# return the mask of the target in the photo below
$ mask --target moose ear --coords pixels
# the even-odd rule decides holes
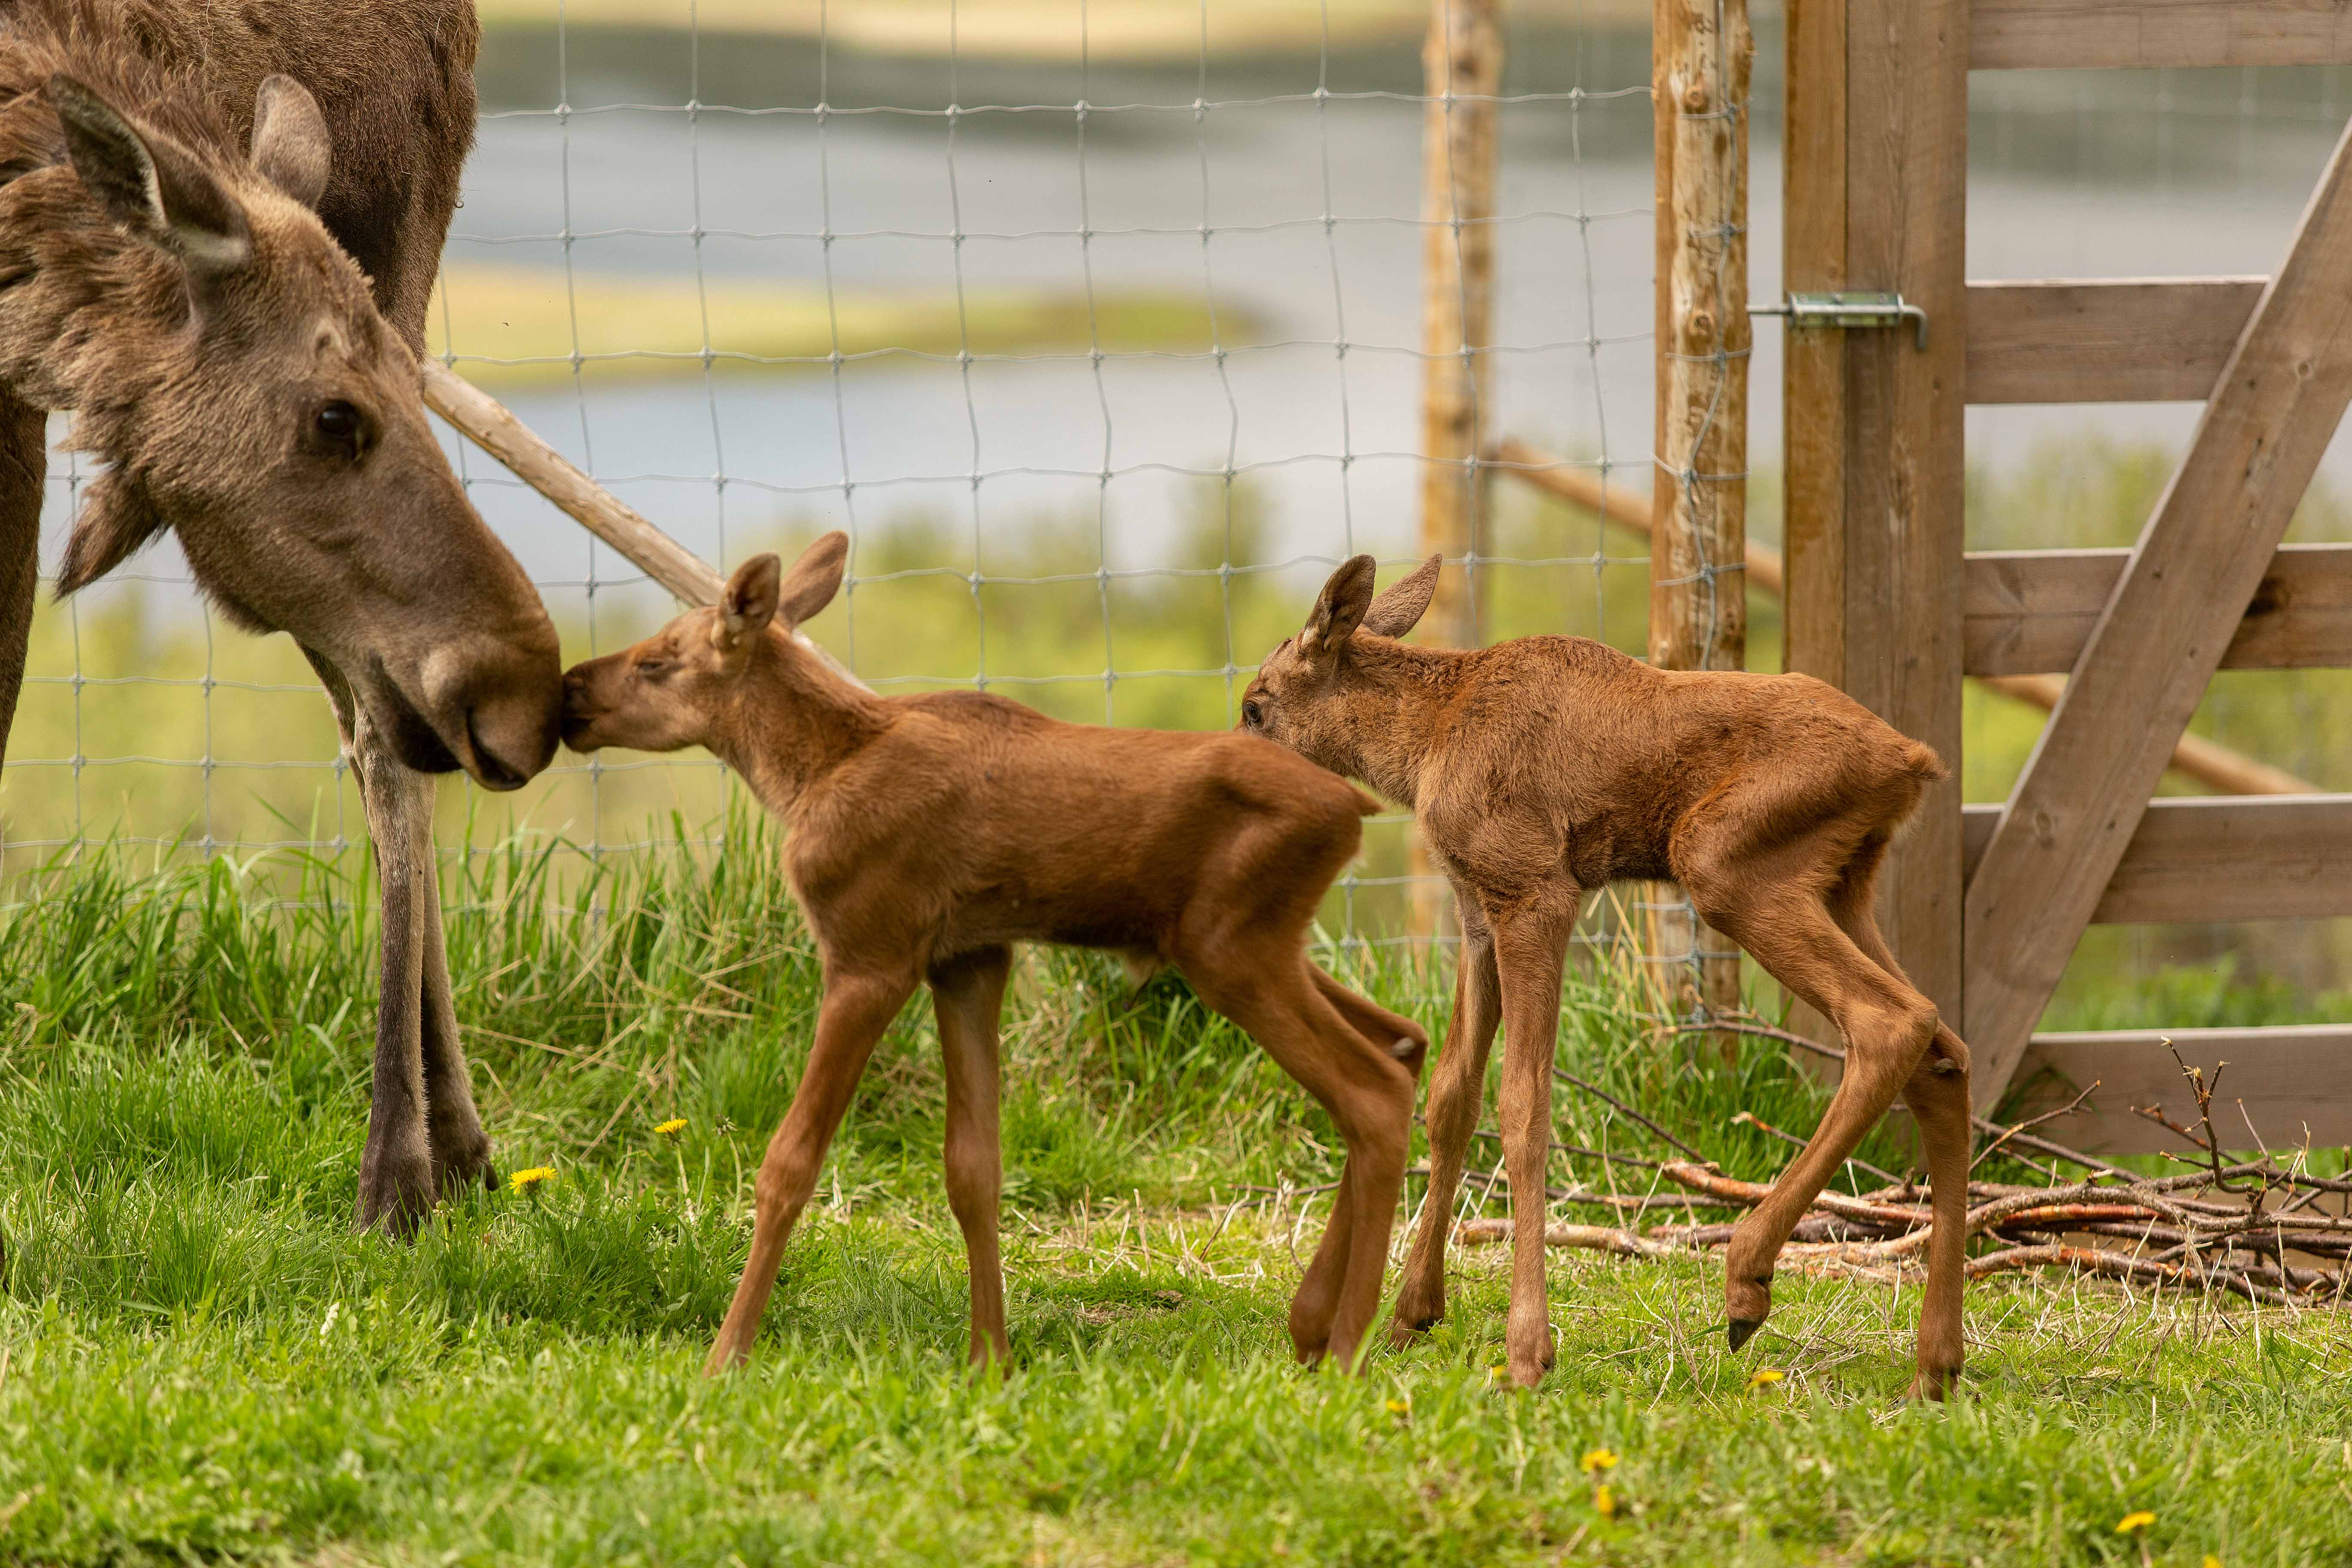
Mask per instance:
[[[1361,622],[1364,629],[1387,637],[1402,637],[1411,631],[1428,608],[1435,592],[1444,559],[1442,553],[1430,556],[1420,567],[1380,594],[1371,603]]]
[[[795,628],[824,610],[837,592],[844,578],[849,542],[846,532],[834,530],[812,542],[794,563],[781,590],[781,613],[788,627]]]
[[[775,554],[767,552],[752,558],[738,568],[723,588],[719,602],[720,620],[713,640],[722,652],[734,650],[761,632],[777,615],[781,562]]]
[[[53,593],[60,601],[111,571],[166,527],[165,520],[152,508],[142,487],[119,470],[110,470],[96,481],[85,494],[61,563]]]
[[[95,93],[72,78],[60,74],[50,77],[47,91],[60,119],[69,157],[83,185],[116,220],[139,237],[178,257],[194,272],[218,274],[242,265],[250,254],[248,229],[241,205],[189,153],[163,138],[143,133]]]
[[[1355,631],[1370,605],[1376,565],[1373,556],[1361,553],[1344,562],[1327,581],[1307,622],[1299,641],[1299,651],[1312,656],[1336,651]]]
[[[331,166],[331,148],[326,123],[313,95],[289,75],[273,74],[264,79],[257,91],[250,157],[257,170],[291,197],[314,210],[328,185]]]

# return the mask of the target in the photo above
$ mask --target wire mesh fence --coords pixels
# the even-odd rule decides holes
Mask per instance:
[[[1425,234],[1460,216],[1423,209],[1423,8],[1345,0],[750,6],[716,0],[498,0],[485,7],[481,125],[434,312],[434,347],[625,499],[719,563],[844,526],[856,542],[843,602],[810,629],[882,690],[974,686],[1076,720],[1189,728],[1224,724],[1256,658],[1296,626],[1328,568],[1355,550],[1410,556],[1423,470],[1421,264]],[[170,542],[37,622],[32,672],[0,785],[1,875],[110,836],[192,855],[355,846],[362,824],[323,701],[286,640],[246,638],[206,616]],[[1653,486],[1653,120],[1646,4],[1547,0],[1510,7],[1496,115],[1496,299],[1484,426],[1641,494]],[[1972,89],[1970,273],[1986,278],[2269,270],[2352,97],[2339,68],[1990,73]],[[1972,409],[1973,548],[2121,542],[2145,516],[2195,408]],[[1560,630],[1644,648],[1649,559],[1641,540],[1505,480],[1465,559],[1486,638]],[[707,758],[562,759],[519,798],[444,789],[443,844],[487,843],[513,821],[587,854],[620,853],[719,815],[727,786]],[[548,597],[571,658],[612,649],[666,616],[668,598],[495,466],[448,438],[467,490]],[[2225,674],[2198,720],[2215,738],[2333,788],[2348,786],[2339,673]],[[2333,925],[2095,936],[2138,961],[2242,951],[2314,990],[2340,984]],[[1777,16],[1757,6],[1751,298],[1780,294]],[[1402,818],[1381,818],[1332,911],[1336,926],[1377,941],[1400,935],[1409,904]],[[1965,769],[1970,799],[1999,799],[2032,742],[2034,714],[1972,696]],[[1750,447],[1767,459],[1780,448],[1778,331],[1755,344]],[[86,471],[69,452],[53,458],[42,561],[51,568]],[[2344,538],[2338,452],[2297,536]],[[1778,605],[1751,593],[1750,667],[1778,665]],[[1751,530],[1777,544],[1777,482],[1762,461]]]
[[[1351,6],[1318,7],[1304,41],[1240,58],[1221,47],[1229,6],[1200,5],[1190,43],[1096,58],[1102,6],[1043,18],[1022,61],[964,47],[965,7],[941,6],[940,31],[885,54],[841,46],[822,12],[813,35],[711,32],[688,1],[647,4],[626,28],[551,15],[485,33],[481,130],[435,307],[433,349],[689,546],[725,564],[842,526],[856,542],[842,604],[811,630],[881,690],[961,686],[1002,692],[1072,720],[1188,728],[1226,724],[1255,658],[1297,625],[1324,574],[1356,550],[1407,555],[1420,471],[1418,265],[1426,225],[1418,151],[1424,99],[1411,35],[1366,40]],[[10,867],[109,833],[204,853],[351,845],[360,827],[324,710],[291,652],[215,628],[167,545],[76,603],[43,608],[35,672],[6,775]],[[1650,338],[1647,57],[1638,15],[1573,4],[1525,10],[1496,111],[1504,145],[1493,427],[1529,432],[1636,489],[1647,486]],[[1598,526],[1511,497],[1468,560],[1495,635],[1564,629],[1640,647],[1646,558]],[[454,437],[450,451],[471,494],[546,595],[572,657],[611,649],[669,612],[663,593]],[[640,846],[656,814],[713,817],[725,788],[708,759],[564,759],[513,805],[445,790],[445,842],[458,813],[519,816],[592,854]],[[1349,931],[1392,932],[1403,875],[1400,817],[1381,821],[1334,915]],[[48,564],[83,477],[68,459],[53,477]]]

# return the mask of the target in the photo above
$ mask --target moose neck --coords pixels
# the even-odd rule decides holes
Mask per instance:
[[[888,724],[888,710],[885,700],[844,680],[798,647],[781,630],[771,630],[755,648],[731,707],[709,748],[748,782],[765,807],[781,818],[787,817],[808,789],[851,757]]]
[[[1391,799],[1410,805],[1417,800],[1423,766],[1444,734],[1444,712],[1454,698],[1470,650],[1409,646],[1377,635],[1360,633],[1349,640],[1339,674],[1340,700],[1318,761],[1361,779]]]

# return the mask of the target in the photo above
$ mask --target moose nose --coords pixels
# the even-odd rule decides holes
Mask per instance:
[[[552,691],[542,688],[499,693],[471,706],[466,719],[475,776],[485,788],[499,791],[517,789],[543,769],[552,757],[558,739],[559,711]]]

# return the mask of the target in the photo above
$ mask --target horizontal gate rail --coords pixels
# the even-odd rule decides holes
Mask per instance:
[[[2165,798],[2150,802],[2089,919],[2092,924],[2205,923],[2352,916],[2352,795]],[[1972,880],[2003,807],[1968,805],[1963,813],[1963,874]]]
[[[2021,1091],[2011,1113],[2024,1117],[2056,1109],[2095,1083],[2084,1110],[2050,1126],[2048,1132],[2070,1147],[2104,1153],[2195,1152],[2184,1139],[2134,1111],[2153,1106],[2178,1125],[2198,1127],[2198,1108],[2180,1063],[2199,1068],[2214,1089],[2211,1110],[2217,1140],[2224,1150],[2352,1143],[2352,1097],[2342,1092],[2346,1062],[2352,1059],[2352,1026],[2317,1026],[2035,1034],[2015,1079]]]
[[[1970,552],[1964,576],[1963,667],[1969,677],[1991,677],[2071,672],[2132,553],[2123,549]],[[2220,662],[2222,668],[2352,668],[2352,544],[2284,545],[2276,552]]]
[[[2199,401],[2208,398],[2268,279],[2258,276],[2162,279],[1972,281],[1967,290],[1966,401],[1976,405]]]
[[[1969,21],[1970,68],[2132,68],[2352,64],[2352,9],[2336,0],[1972,0]]]

